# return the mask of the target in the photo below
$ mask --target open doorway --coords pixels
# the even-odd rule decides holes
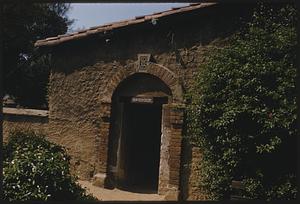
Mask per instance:
[[[170,88],[158,77],[145,73],[137,73],[127,78],[121,82],[115,90],[112,97],[109,140],[108,161],[108,172],[107,187],[111,188],[115,187],[134,192],[147,193],[158,193],[160,188],[162,171],[160,164],[162,157],[161,152],[162,110],[163,104],[168,104],[172,99],[172,94]]]
[[[125,103],[124,106],[123,129],[123,134],[124,149],[123,153],[125,176],[124,185],[129,189],[133,191],[153,192],[157,192],[159,171],[161,128],[161,111],[162,107],[161,104],[145,104]]]

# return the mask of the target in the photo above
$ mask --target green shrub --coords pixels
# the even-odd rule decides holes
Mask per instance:
[[[273,199],[292,199],[296,198],[296,124],[296,91],[295,87],[296,79],[296,48],[297,44],[296,25],[296,9],[291,5],[287,5],[275,7],[268,5],[261,4],[254,12],[252,20],[240,32],[229,39],[226,46],[214,48],[207,54],[205,64],[200,68],[195,87],[190,94],[192,103],[187,112],[187,122],[188,126],[187,135],[195,145],[199,146],[203,152],[203,160],[200,165],[202,178],[200,183],[203,188],[209,190],[211,199],[229,199],[232,191],[231,180],[242,180],[246,187],[243,195],[251,198],[268,200]]]
[[[66,153],[63,147],[48,141],[42,135],[38,135],[33,132],[29,131],[24,132],[20,131],[11,132],[8,143],[4,144],[3,174],[4,178],[3,179],[4,199],[9,201],[22,200],[44,200],[95,200],[91,195],[87,195],[84,188],[83,190],[76,182],[76,178],[71,175],[69,168],[70,163],[69,162],[70,158]]]

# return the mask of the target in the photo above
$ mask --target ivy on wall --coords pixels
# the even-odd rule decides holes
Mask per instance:
[[[231,180],[240,180],[245,186],[242,196],[252,199],[261,199],[265,200],[278,199],[296,199],[296,91],[295,87],[296,75],[296,48],[297,44],[296,23],[296,10],[293,5],[278,5],[274,6],[261,4],[255,9],[251,20],[236,34],[229,39],[225,46],[213,48],[207,53],[206,61],[199,69],[195,85],[189,94],[191,103],[187,109],[187,135],[192,143],[202,149],[203,157],[201,164],[201,180],[198,184],[208,192],[211,199],[229,199],[232,192]]]

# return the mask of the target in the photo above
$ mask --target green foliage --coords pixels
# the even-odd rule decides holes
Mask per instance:
[[[195,145],[199,146],[203,151],[203,160],[200,165],[202,170],[202,187],[208,190],[212,199],[229,199],[231,192],[231,180],[243,180],[246,187],[244,195],[254,199],[295,199],[297,190],[295,182],[296,164],[296,93],[295,85],[296,75],[296,48],[297,44],[296,25],[296,9],[291,5],[287,5],[276,7],[261,4],[254,12],[252,19],[240,32],[230,38],[227,45],[221,48],[214,48],[207,54],[206,63],[200,68],[195,87],[190,94],[192,103],[188,109],[188,126],[187,135]]]
[[[49,200],[97,200],[91,196],[86,194],[85,189],[82,189],[76,182],[76,178],[72,176],[69,170],[69,162],[70,158],[65,152],[64,148],[48,141],[41,135],[37,135],[33,132],[28,131],[26,132],[16,131],[10,134],[8,143],[4,144],[3,177],[4,199],[9,201],[22,200],[22,201],[29,200],[40,200],[44,201]]]
[[[296,176],[294,175],[284,175],[276,179],[275,182],[272,183],[272,185],[266,186],[262,180],[263,179],[257,178],[248,178],[243,181],[244,184],[246,188],[244,194],[243,192],[243,196],[252,198],[253,199],[261,199],[268,200],[272,199],[283,200],[290,200],[291,198],[295,199],[296,197],[297,192],[296,185],[297,185],[296,180]]]
[[[69,4],[60,3],[42,4],[23,2],[11,2],[3,5],[2,19],[3,39],[3,46],[4,88],[4,94],[8,94],[14,96],[19,104],[25,107],[37,107],[41,108],[47,104],[46,96],[47,90],[46,86],[48,82],[50,61],[49,56],[34,48],[34,44],[37,40],[66,33],[69,25],[73,22],[66,17],[66,13],[69,9]]]

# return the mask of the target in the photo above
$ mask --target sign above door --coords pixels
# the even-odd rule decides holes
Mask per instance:
[[[132,97],[131,99],[131,103],[143,103],[152,104],[153,102],[153,98],[139,97]]]

